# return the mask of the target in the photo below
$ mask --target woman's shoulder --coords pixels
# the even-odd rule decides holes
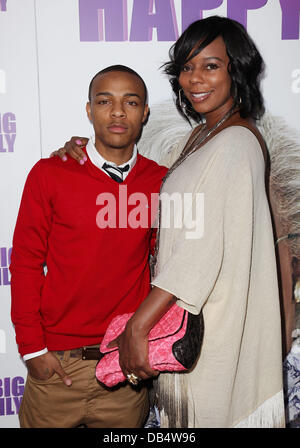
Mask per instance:
[[[259,131],[252,130],[247,127],[240,125],[233,125],[224,129],[215,136],[210,142],[215,146],[217,150],[220,149],[220,152],[228,156],[231,154],[235,157],[237,156],[237,152],[242,157],[257,157],[261,158],[262,154],[262,148],[261,144],[259,140]]]
[[[227,127],[221,131],[215,136],[219,138],[220,139],[224,139],[224,140],[232,142],[233,138],[236,143],[242,142],[241,141],[246,143],[253,144],[255,143],[259,145],[258,137],[257,136],[259,133],[258,129],[255,133],[254,127],[253,130],[252,130],[245,126],[238,124],[234,125],[232,125]]]
[[[206,145],[206,160],[210,167],[210,172],[223,172],[225,177],[231,175],[235,170],[239,171],[243,171],[247,170],[251,172],[259,170],[259,172],[264,172],[265,166],[263,151],[258,139],[251,130],[243,126],[235,125],[227,127],[214,136]]]

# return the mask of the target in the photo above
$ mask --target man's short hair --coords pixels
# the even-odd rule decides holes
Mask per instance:
[[[88,93],[88,98],[90,102],[91,100],[91,92],[94,79],[99,75],[105,73],[117,71],[122,72],[126,72],[134,75],[140,79],[143,85],[145,93],[145,104],[149,103],[148,102],[148,91],[145,83],[141,76],[135,71],[129,67],[122,65],[114,65],[107,67],[95,74],[90,83]]]

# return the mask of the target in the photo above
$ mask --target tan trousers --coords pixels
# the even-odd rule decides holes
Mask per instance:
[[[65,350],[63,359],[59,358],[63,368],[72,380],[72,385],[69,387],[64,384],[56,373],[49,380],[43,381],[37,380],[28,375],[19,414],[20,426],[24,428],[69,428],[84,425],[95,428],[135,428],[142,427],[147,417],[149,409],[148,394],[146,387],[133,388],[126,382],[112,389],[104,387],[96,380],[95,373],[96,361],[70,357],[70,352]]]

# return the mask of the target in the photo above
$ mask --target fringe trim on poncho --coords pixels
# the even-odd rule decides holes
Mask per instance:
[[[186,382],[184,377],[184,373],[164,373],[159,376],[159,379],[153,381],[153,388],[150,392],[150,398],[151,406],[156,406],[160,414],[160,428],[188,428],[188,399],[187,395]],[[285,428],[285,416],[283,390],[268,399],[263,403],[253,412],[233,427],[235,428]]]
[[[254,411],[254,412],[234,426],[236,428],[285,428],[284,407],[283,391],[280,391],[275,395],[268,399]]]
[[[155,406],[159,409],[160,417],[160,426],[163,428],[188,428],[188,399],[186,386],[186,382],[184,377],[184,373],[164,373],[159,375],[159,378],[153,381],[153,387],[150,391],[150,405]]]

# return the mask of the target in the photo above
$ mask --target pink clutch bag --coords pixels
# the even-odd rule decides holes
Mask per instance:
[[[149,360],[150,366],[155,370],[162,371],[183,371],[191,368],[200,353],[203,336],[204,326],[202,313],[196,316],[188,312],[182,308],[174,304],[156,325],[152,329],[149,334]],[[103,355],[96,367],[96,376],[99,381],[109,387],[112,387],[126,380],[120,367],[119,362],[119,353],[117,347],[111,348],[107,348],[108,344],[124,331],[127,322],[134,313],[129,313],[116,316],[111,322],[107,329],[106,333],[100,346],[100,352]]]

